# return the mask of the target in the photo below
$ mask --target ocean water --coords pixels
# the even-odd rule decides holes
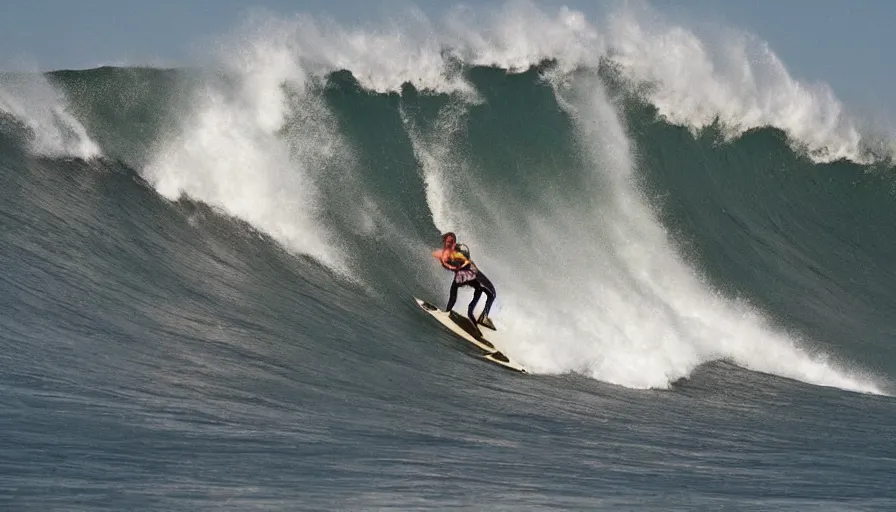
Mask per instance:
[[[639,11],[622,11],[599,21],[572,10],[513,3],[493,11],[459,9],[438,21],[413,12],[375,29],[343,26],[312,18],[254,18],[227,36],[205,65],[179,69],[115,68],[0,75],[0,301],[0,507],[9,510],[885,510],[896,509],[896,266],[896,191],[889,139],[863,131],[830,89],[800,85],[767,47],[749,36],[709,39]],[[414,295],[444,306],[451,277],[428,255],[448,229],[456,232],[499,291],[493,314],[499,340],[531,373],[523,376],[490,364],[416,308]]]

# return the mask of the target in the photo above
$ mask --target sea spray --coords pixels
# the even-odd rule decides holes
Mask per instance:
[[[23,134],[28,142],[28,150],[37,155],[51,157],[74,157],[89,159],[100,156],[102,152],[98,144],[91,139],[83,125],[70,113],[68,103],[63,93],[53,86],[41,73],[19,73],[0,75],[0,114],[11,116],[26,129],[27,133]]]

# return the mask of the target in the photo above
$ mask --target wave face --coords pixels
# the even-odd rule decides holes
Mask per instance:
[[[627,445],[618,415],[661,428],[641,441],[637,465],[649,467],[649,446],[672,438],[689,447],[708,431],[750,434],[790,444],[830,407],[855,408],[870,416],[854,459],[888,475],[885,461],[869,462],[879,427],[891,420],[896,364],[894,191],[886,144],[860,130],[828,88],[800,85],[760,40],[739,33],[712,40],[641,11],[625,11],[596,22],[569,8],[550,13],[523,2],[489,12],[455,9],[438,23],[414,10],[373,30],[302,16],[283,21],[260,13],[226,39],[208,67],[179,70],[113,68],[0,77],[0,150],[5,220],[3,280],[9,285],[2,366],[11,415],[5,426],[21,440],[57,435],[66,422],[82,426],[84,439],[65,432],[61,441],[89,452],[90,442],[115,451],[116,436],[130,428],[167,448],[196,435],[198,454],[227,461],[247,445],[270,457],[302,458],[300,473],[321,490],[350,462],[315,464],[316,442],[349,461],[363,453],[347,448],[369,439],[373,466],[351,466],[358,484],[378,466],[390,482],[408,469],[387,456],[392,439],[382,431],[404,425],[412,443],[402,457],[417,464],[431,442],[479,444],[503,465],[531,441],[523,431],[487,424],[476,441],[465,430],[438,430],[458,415],[489,422],[487,401],[496,395],[527,411],[543,429],[554,415],[586,429],[564,441],[577,445],[593,434]],[[451,278],[428,256],[443,231],[455,231],[499,290],[493,316],[508,352],[536,375],[522,383],[470,358],[413,307],[412,295],[443,304]],[[199,488],[236,485],[177,467],[178,457],[164,450],[151,456],[176,479],[104,503],[180,508],[203,505],[174,497],[177,478]],[[82,493],[87,504],[111,487],[73,483],[69,495],[31,469],[24,452],[15,458],[26,503]],[[290,503],[285,481],[254,479],[247,464],[245,488],[228,494],[236,508]],[[399,489],[347,497],[340,506],[404,506],[415,491]],[[100,483],[114,470],[137,482],[154,472],[144,464],[118,459],[111,467],[84,462]],[[850,484],[848,463],[833,470],[832,477],[872,496],[882,479]],[[547,485],[537,496],[545,504],[587,507],[587,500],[564,503]],[[427,496],[419,507],[465,505],[460,496]],[[858,427],[846,420],[832,422],[832,436],[850,440]],[[616,487],[618,504],[652,487]],[[560,448],[547,464],[565,464],[575,451]],[[819,465],[839,457],[832,447],[812,460]],[[457,394],[467,385],[490,390],[471,398]],[[791,434],[765,425],[774,411]],[[798,409],[785,412],[781,396],[797,396]],[[687,433],[669,431],[668,416],[687,426]],[[31,399],[41,411],[31,420],[22,414]],[[783,464],[766,477],[805,470]],[[326,495],[309,494],[306,506],[325,503]],[[597,444],[585,451],[599,457],[610,445]],[[253,441],[255,427],[276,434]],[[679,453],[683,465],[707,463]],[[707,504],[720,484],[707,482]],[[827,498],[811,494],[796,508]],[[510,422],[511,406],[496,415]]]

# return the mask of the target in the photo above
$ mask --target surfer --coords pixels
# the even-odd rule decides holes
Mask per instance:
[[[457,244],[457,237],[452,231],[442,235],[443,247],[434,251],[432,255],[438,260],[444,268],[454,272],[454,278],[450,290],[446,311],[451,312],[457,299],[457,289],[462,286],[471,286],[474,290],[474,294],[468,308],[468,317],[475,328],[477,323],[495,331],[494,325],[488,316],[492,305],[496,297],[496,292],[492,283],[476,266],[470,258],[468,249],[462,244]],[[488,296],[483,310],[477,321],[474,315],[474,310],[483,292]]]

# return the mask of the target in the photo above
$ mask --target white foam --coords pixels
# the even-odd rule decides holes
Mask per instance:
[[[652,83],[648,98],[670,122],[700,129],[720,120],[727,136],[735,137],[752,128],[772,126],[784,131],[817,162],[845,158],[865,162],[867,142],[829,87],[823,84],[806,84],[794,79],[767,44],[746,32],[719,28],[712,36],[666,21],[654,10],[627,6],[603,20],[589,21],[583,13],[564,7],[551,14],[526,1],[514,1],[496,9],[454,7],[440,23],[431,20],[419,10],[400,11],[378,25],[348,26],[306,15],[280,20],[262,11],[250,21],[257,34],[274,35],[306,74],[318,76],[347,68],[364,88],[379,92],[397,91],[408,81],[419,89],[458,94],[473,102],[476,91],[457,73],[453,59],[459,58],[469,64],[495,66],[517,72],[548,59],[556,59],[561,73],[583,66],[596,66],[604,56],[613,58],[627,79]]]
[[[302,15],[286,20],[277,20],[258,13],[252,24],[283,35],[296,60],[308,73],[322,76],[332,71],[349,70],[365,89],[380,92],[398,92],[404,83],[411,83],[419,89],[460,94],[469,93],[472,89],[463,79],[449,72],[437,30],[423,13],[417,10],[407,10],[375,27],[343,26],[331,20]]]
[[[445,23],[445,37],[451,46],[457,48],[465,62],[476,65],[495,66],[512,71],[522,71],[547,59],[560,59],[558,64],[562,70],[568,71],[580,65],[589,64],[596,65],[604,51],[604,42],[594,25],[588,22],[583,13],[562,6],[553,17],[529,2],[509,2],[496,11],[481,11],[463,7],[458,7],[450,11]]]
[[[691,29],[666,22],[655,11],[631,10],[619,11],[607,21],[607,30],[610,53],[628,79],[654,84],[647,97],[670,122],[700,129],[720,120],[730,139],[752,128],[772,126],[783,130],[799,146],[804,146],[815,161],[824,162],[845,158],[860,162],[867,160],[860,133],[854,121],[845,114],[843,106],[826,84],[807,84],[794,79],[766,42],[744,31],[718,28],[715,35],[705,34],[700,37]]]
[[[349,158],[329,112],[306,88],[307,77],[296,61],[289,45],[275,33],[240,39],[237,46],[229,45],[222,49],[226,81],[208,79],[196,93],[193,110],[184,116],[181,133],[176,133],[159,149],[154,160],[144,171],[144,175],[160,194],[173,200],[185,195],[216,206],[266,232],[292,250],[311,256],[333,269],[349,276],[348,265],[333,234],[320,217],[315,178],[326,171],[331,161]]]
[[[0,110],[22,122],[31,131],[30,150],[34,154],[50,157],[74,157],[89,159],[101,156],[101,149],[89,136],[85,128],[69,111],[67,101],[63,94],[50,84],[44,76],[38,73],[24,73],[15,75],[7,75],[0,86]]]
[[[459,95],[475,102],[475,91],[456,71],[455,58],[468,64],[496,66],[511,70],[524,70],[532,64],[557,56],[563,57],[560,65],[574,67],[583,63],[597,63],[603,47],[601,37],[580,12],[562,8],[551,18],[529,2],[512,2],[502,9],[475,11],[461,7],[453,8],[442,23],[434,22],[418,9],[412,9],[396,12],[378,25],[348,26],[302,14],[288,19],[277,19],[262,11],[257,11],[249,23],[256,33],[277,34],[282,44],[289,48],[296,61],[308,75],[323,76],[332,71],[350,70],[363,88],[378,92],[398,92],[404,83],[410,83],[420,90]]]
[[[843,157],[864,163],[868,158],[862,134],[829,87],[824,84],[808,84],[795,80],[767,44],[751,34],[736,29],[720,29],[714,34],[700,34],[687,27],[667,22],[656,12],[647,8],[625,7],[604,20],[589,21],[582,12],[563,7],[551,15],[531,2],[515,1],[497,9],[458,7],[452,9],[441,23],[431,21],[419,11],[407,11],[377,27],[345,27],[328,20],[319,21],[305,15],[281,23],[296,48],[300,48],[304,68],[320,74],[339,69],[350,69],[363,87],[380,92],[396,91],[406,81],[422,89],[474,96],[471,86],[455,73],[449,58],[459,57],[468,64],[495,66],[519,72],[546,59],[557,59],[560,72],[567,72],[580,66],[596,66],[602,57],[611,57],[629,80],[654,84],[648,98],[670,122],[700,129],[720,120],[727,136],[733,138],[752,128],[772,126],[783,130],[816,161],[832,161]]]

